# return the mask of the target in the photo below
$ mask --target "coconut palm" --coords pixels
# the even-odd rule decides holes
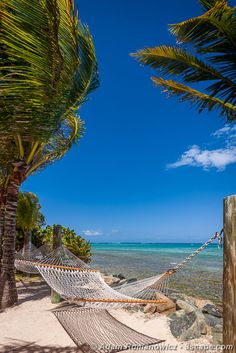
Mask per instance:
[[[41,207],[39,203],[39,200],[37,196],[31,192],[21,192],[18,197],[17,216],[17,228],[22,230],[24,237],[24,247],[29,249],[31,242],[31,233],[33,229],[44,224],[44,217],[40,211]]]
[[[83,133],[83,123],[79,117],[71,115],[67,120],[63,121],[59,130],[51,137],[47,143],[41,144],[41,148],[34,151],[32,151],[32,145],[29,145],[28,141],[20,141],[20,149],[16,151],[21,153],[22,159],[25,159],[26,167],[21,173],[21,183],[29,176],[39,171],[55,161],[60,159],[64,156],[74,143],[78,142]],[[17,294],[14,279],[14,262],[15,240],[16,223],[12,224],[12,232],[10,235],[5,232],[6,217],[9,215],[5,205],[4,214],[4,223],[3,244],[3,266],[1,276],[0,301],[3,307],[11,305],[12,301],[17,301]],[[8,264],[13,262],[13,272],[11,273],[8,266],[6,272],[4,264]],[[9,246],[13,244],[12,249],[13,253],[10,253]],[[26,238],[24,242],[29,242],[30,238]],[[13,210],[11,215],[13,218],[15,210]],[[4,183],[8,184],[8,177]],[[31,158],[27,157],[31,154]],[[7,286],[6,290],[5,290],[6,284]],[[26,219],[27,215],[25,215]],[[17,203],[18,205],[18,198]]]
[[[91,244],[83,238],[77,234],[76,233],[75,231],[69,228],[60,226],[61,232],[61,236],[62,244],[70,251],[79,258],[81,258],[84,262],[88,262],[90,261],[91,253]],[[46,244],[52,244],[53,242],[53,229],[54,227],[48,226],[41,232],[40,237],[43,243]]]
[[[73,127],[74,131],[72,140],[77,136],[78,126],[77,111],[90,92],[96,88],[98,83],[96,57],[92,39],[88,28],[81,25],[75,12],[72,0],[7,0],[0,3],[0,78],[1,82],[0,99],[0,143],[7,137],[6,148],[0,147],[0,159],[4,160],[3,169],[0,173],[1,185],[1,208],[4,213],[4,228],[0,296],[7,306],[14,304],[17,298],[14,275],[14,260],[16,215],[19,187],[28,175],[61,157],[61,152],[54,148],[54,144],[60,146],[60,137]],[[10,159],[11,163],[7,163],[5,159],[5,150],[11,152]],[[68,134],[66,145],[61,147],[66,149],[72,143]]]
[[[170,96],[178,96],[181,102],[188,101],[200,111],[217,109],[221,115],[226,117],[228,121],[236,120],[236,23],[235,8],[230,7],[226,0],[198,0],[204,9],[204,14],[170,26],[170,32],[176,36],[178,46],[170,46],[162,45],[157,47],[140,50],[132,55],[137,58],[140,63],[150,66],[157,71],[160,75],[152,77],[154,84],[163,88],[166,93]],[[203,90],[196,90],[195,83],[203,82]]]

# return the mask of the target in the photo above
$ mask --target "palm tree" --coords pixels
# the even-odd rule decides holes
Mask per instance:
[[[170,46],[162,45],[157,47],[140,50],[132,55],[137,58],[140,63],[150,66],[158,72],[159,76],[152,77],[154,84],[163,88],[166,93],[170,96],[178,96],[181,102],[188,101],[200,111],[217,109],[221,115],[226,117],[228,121],[236,120],[236,23],[235,8],[230,7],[226,0],[198,0],[204,9],[204,14],[170,26],[170,32],[176,36],[178,46]],[[201,91],[190,85],[200,82],[205,84],[200,86],[205,88]]]
[[[61,240],[63,245],[76,256],[81,259],[85,262],[90,262],[91,252],[91,246],[90,242],[89,242],[80,236],[73,230],[69,228],[60,226],[61,236]],[[41,238],[44,244],[52,244],[53,242],[53,231],[55,224],[53,227],[49,226],[46,227],[41,233]]]
[[[80,122],[77,117],[77,110],[85,100],[88,94],[97,87],[98,79],[95,51],[91,35],[87,27],[82,26],[74,9],[72,0],[7,0],[0,3],[0,47],[1,51],[0,66],[0,78],[1,82],[0,99],[1,114],[0,119],[0,143],[7,137],[6,148],[11,147],[10,164],[6,163],[4,149],[0,148],[0,159],[4,159],[5,173],[0,173],[1,185],[1,209],[4,214],[4,228],[0,296],[4,306],[9,306],[15,303],[17,299],[14,274],[14,262],[16,215],[19,187],[27,176],[63,155],[54,146],[60,147],[60,136],[65,133],[67,143],[61,147],[66,151],[78,133]]]
[[[40,211],[41,207],[39,203],[39,200],[37,196],[31,192],[21,192],[18,197],[17,216],[17,228],[22,230],[24,237],[24,248],[30,248],[31,242],[31,233],[33,229],[44,224],[44,217]]]

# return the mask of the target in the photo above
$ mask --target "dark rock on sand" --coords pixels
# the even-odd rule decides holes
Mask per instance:
[[[124,280],[125,278],[125,276],[123,274],[119,273],[120,274],[116,274],[112,276],[119,278],[120,280]]]
[[[123,279],[119,281],[118,285],[120,286],[126,284],[127,284],[127,279]]]
[[[132,283],[137,281],[137,278],[129,278],[131,279],[127,279],[126,282],[127,284]]]
[[[221,325],[223,328],[223,318],[219,318],[209,314],[204,314],[205,320],[208,326],[213,327],[215,327]]]
[[[171,331],[174,337],[178,338],[180,340],[185,341],[197,338],[199,338],[203,335],[206,335],[208,332],[208,328],[203,315],[199,310],[188,312],[187,313],[183,310],[180,311],[175,313],[170,316],[171,319],[170,326]]]
[[[221,318],[222,318],[222,314],[216,306],[212,304],[207,304],[202,308],[202,312],[205,313],[207,313],[216,317]]]

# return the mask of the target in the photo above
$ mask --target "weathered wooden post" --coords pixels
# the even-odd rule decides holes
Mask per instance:
[[[59,225],[54,225],[53,228],[53,242],[52,246],[53,250],[60,246],[61,246],[62,241],[61,238],[61,226]],[[59,294],[53,290],[51,290],[51,303],[55,304],[59,303],[61,299]]]
[[[236,353],[236,195],[225,197],[224,202],[224,262],[223,285],[223,315],[224,319],[223,330],[223,345],[233,345],[233,349],[229,352]],[[228,352],[230,350],[224,350]]]

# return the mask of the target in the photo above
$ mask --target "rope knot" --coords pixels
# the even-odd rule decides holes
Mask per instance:
[[[215,233],[215,235],[218,240],[218,248],[222,248],[223,238],[223,230],[224,232],[223,228],[220,233],[218,232]]]

